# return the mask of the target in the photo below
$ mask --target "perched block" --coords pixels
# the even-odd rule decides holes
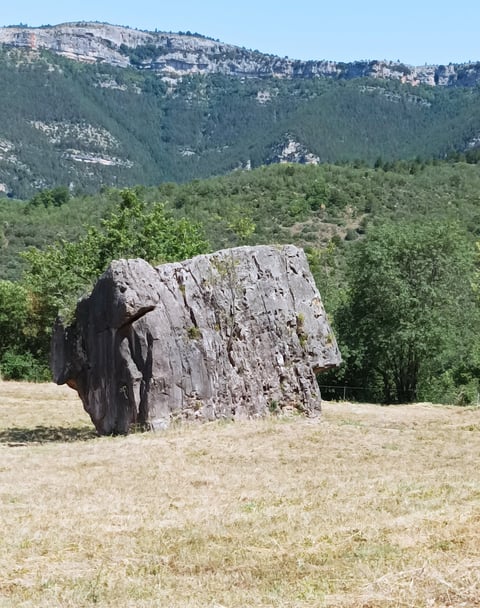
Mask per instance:
[[[74,324],[65,328],[59,323],[55,329],[52,346],[52,368],[55,382],[66,383],[77,390],[98,432],[102,434],[127,433],[133,423],[154,429],[166,428],[172,421],[183,419],[212,420],[262,416],[270,412],[293,407],[312,417],[320,412],[321,400],[315,374],[339,364],[341,358],[303,250],[290,245],[282,247],[263,246],[235,248],[197,257],[180,263],[170,263],[154,268],[142,259],[114,261],[99,279],[90,296],[78,302]]]

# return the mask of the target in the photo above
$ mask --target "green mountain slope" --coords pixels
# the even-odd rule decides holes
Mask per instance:
[[[182,182],[279,161],[306,162],[334,162],[360,159],[372,164],[380,156],[384,161],[417,157],[442,157],[453,150],[463,150],[475,143],[480,131],[480,92],[477,88],[413,87],[393,81],[358,79],[346,80],[324,79],[234,78],[217,74],[185,77],[169,82],[148,71],[114,67],[104,63],[94,64],[80,63],[46,52],[5,48],[0,48],[0,77],[3,84],[0,104],[0,191],[18,198],[27,198],[37,190],[63,184],[78,192],[93,192],[103,185],[123,186],[133,184],[152,185],[167,181]]]
[[[480,232],[479,194],[480,190],[480,165],[446,161],[429,163],[399,161],[395,163],[386,163],[378,169],[352,165],[341,166],[328,164],[303,166],[288,164],[266,166],[250,171],[237,171],[228,175],[193,181],[183,184],[165,183],[152,188],[136,187],[139,193],[147,202],[160,201],[177,217],[186,217],[202,224],[212,249],[242,244],[293,242],[307,248],[325,248],[331,240],[338,246],[361,236],[369,225],[387,220],[417,219],[420,223],[435,220],[458,221],[477,239]],[[106,189],[96,195],[73,197],[65,204],[56,207],[0,198],[0,279],[16,279],[22,270],[19,252],[32,245],[41,248],[59,238],[71,240],[84,233],[85,224],[97,225],[119,199],[118,189]]]

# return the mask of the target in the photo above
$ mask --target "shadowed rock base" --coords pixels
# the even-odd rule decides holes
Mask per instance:
[[[159,430],[178,420],[206,420],[256,417],[293,407],[310,416],[320,413],[321,401],[315,374],[339,364],[341,358],[303,251],[293,246],[278,247],[258,246],[236,248],[154,268],[142,259],[114,261],[100,278],[89,297],[79,302],[74,322],[70,327],[56,326],[52,346],[52,368],[55,382],[76,388],[98,432],[102,434],[127,433],[133,425]]]

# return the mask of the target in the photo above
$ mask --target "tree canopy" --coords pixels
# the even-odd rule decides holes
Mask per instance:
[[[350,381],[365,386],[367,395],[385,402],[410,402],[427,392],[445,371],[462,365],[476,344],[479,327],[478,309],[473,284],[475,273],[475,252],[472,242],[458,225],[444,222],[420,223],[387,223],[370,231],[364,240],[355,244],[349,252],[347,275],[349,288],[346,301],[337,313],[337,323],[340,339],[343,344]]]

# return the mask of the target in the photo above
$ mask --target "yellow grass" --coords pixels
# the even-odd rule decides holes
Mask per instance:
[[[327,403],[320,423],[298,417],[178,428],[159,434],[138,434],[127,437],[97,438],[73,391],[51,385],[0,383],[0,607],[186,607],[190,608],[299,607],[480,607],[480,410],[427,405],[389,407]]]

